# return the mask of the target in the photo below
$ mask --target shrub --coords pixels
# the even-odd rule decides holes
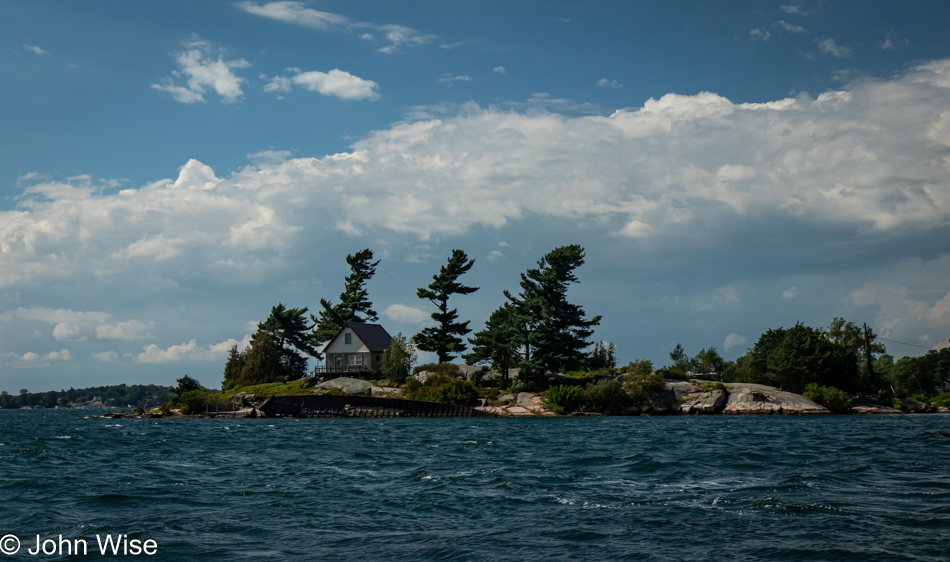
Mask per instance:
[[[629,396],[632,404],[639,407],[642,407],[653,402],[653,401],[665,387],[662,374],[658,371],[657,373],[626,375],[623,387]]]
[[[454,378],[461,374],[458,365],[450,363],[444,363],[436,364],[430,363],[417,366],[412,370],[412,374],[417,374],[420,372],[425,371],[437,375],[447,375]]]
[[[582,401],[583,389],[578,386],[559,385],[548,389],[545,393],[543,400],[544,407],[557,414],[564,414],[576,411]]]
[[[614,379],[600,382],[595,384],[589,385],[584,392],[583,396],[584,404],[588,410],[596,412],[603,412],[616,415],[622,413],[626,408],[632,404],[630,397],[620,382]]]
[[[928,404],[931,402],[931,398],[929,398],[920,393],[910,395],[909,399],[921,403]]]
[[[406,399],[443,402],[466,406],[472,406],[477,403],[479,396],[477,389],[471,382],[454,380],[452,376],[444,374],[437,374],[427,378],[426,383],[420,383],[416,380],[415,384],[410,384],[414,379],[407,380],[406,393]]]
[[[662,378],[677,380],[688,381],[690,378],[686,371],[676,366],[665,369],[658,369],[657,372]]]
[[[727,391],[728,389],[724,383],[720,382],[705,382],[701,384],[702,391],[707,392],[717,390]]]
[[[931,405],[937,407],[950,407],[950,392],[944,392],[934,397],[931,401]]]
[[[210,396],[209,392],[202,390],[194,390],[183,393],[174,400],[181,406],[182,413],[188,415],[196,415],[205,413],[206,411]]]
[[[807,386],[803,396],[825,407],[834,413],[842,414],[850,412],[852,401],[848,394],[841,390],[835,387],[825,386],[821,386],[816,383],[812,383]]]
[[[536,390],[536,384],[532,381],[524,381],[520,379],[516,379],[511,382],[508,389],[510,393],[530,392]]]

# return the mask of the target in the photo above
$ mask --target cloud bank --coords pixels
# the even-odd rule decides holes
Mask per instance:
[[[175,177],[136,188],[116,190],[111,182],[98,184],[83,176],[67,181],[40,181],[32,174],[14,208],[0,213],[0,286],[6,290],[92,279],[100,287],[131,284],[147,295],[198,277],[212,286],[248,285],[286,270],[288,253],[307,254],[331,228],[349,235],[398,233],[424,240],[519,224],[574,223],[633,248],[663,247],[690,238],[721,250],[738,237],[760,241],[763,251],[822,255],[827,249],[853,243],[893,241],[950,226],[950,60],[922,64],[889,79],[862,78],[837,91],[759,103],[737,104],[717,94],[667,95],[609,115],[571,116],[536,109],[519,111],[469,105],[443,117],[408,120],[371,133],[343,153],[311,158],[289,158],[286,152],[274,151],[224,178],[196,159],[188,161]],[[56,340],[132,340],[149,337],[148,322],[93,312],[29,309],[24,313],[47,325]],[[852,298],[856,306],[878,306],[881,320],[895,326],[912,318],[940,329],[950,318],[941,293],[934,303],[901,292],[906,283],[869,284]],[[217,357],[227,349],[190,342],[145,346],[136,360],[150,362]],[[705,300],[683,300],[696,310],[743,303],[737,284],[710,291]],[[774,224],[790,224],[800,232],[833,230],[840,239],[832,242],[816,235],[793,240],[770,235]],[[402,321],[422,321],[420,310],[396,305],[385,312]],[[327,87],[327,79],[316,77],[312,87]],[[932,280],[934,270],[922,267],[920,275]],[[212,60],[201,52],[185,61]],[[314,226],[316,216],[329,218],[317,230]],[[742,335],[723,343],[739,347]],[[55,361],[40,354],[30,361]],[[115,360],[107,352],[96,359]]]

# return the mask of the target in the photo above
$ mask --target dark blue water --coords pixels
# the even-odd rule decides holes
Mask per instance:
[[[86,539],[90,559],[100,558],[95,535],[125,535],[138,540],[154,539],[159,550],[149,560],[609,560],[614,559],[693,560],[929,560],[949,558],[950,543],[950,439],[930,435],[950,429],[950,416],[619,418],[568,419],[218,420],[85,420],[84,411],[40,411],[0,411],[0,535],[15,534],[23,544],[12,560],[79,559],[68,555],[29,555],[37,538]]]

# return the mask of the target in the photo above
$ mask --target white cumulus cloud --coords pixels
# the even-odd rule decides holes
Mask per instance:
[[[421,324],[427,322],[430,318],[430,314],[418,308],[400,304],[395,304],[386,308],[384,312],[389,319],[396,322],[413,323],[417,323]]]
[[[742,346],[748,344],[749,342],[748,338],[742,336],[735,333],[731,333],[724,339],[723,346],[724,350],[729,350],[730,348]]]
[[[228,352],[232,346],[245,343],[232,339],[202,347],[197,345],[197,340],[193,338],[187,342],[170,346],[164,349],[154,344],[146,345],[136,358],[139,363],[176,363],[184,361],[223,361],[227,356]]]
[[[205,95],[209,89],[221,96],[226,103],[233,103],[243,97],[242,85],[245,80],[235,74],[233,70],[250,67],[250,63],[244,59],[227,60],[219,53],[213,53],[211,45],[204,41],[197,40],[187,44],[185,49],[174,57],[180,68],[172,72],[171,76],[165,78],[160,83],[152,84],[152,88],[171,94],[176,101],[188,104],[206,101]]]
[[[315,91],[323,95],[336,97],[345,100],[375,100],[379,98],[378,84],[371,80],[364,79],[339,69],[333,69],[327,72],[315,71],[300,72],[287,80],[291,83],[300,86],[310,91]],[[280,82],[282,88],[286,83]],[[288,89],[278,91],[289,91],[289,85]],[[276,83],[272,81],[269,85]]]

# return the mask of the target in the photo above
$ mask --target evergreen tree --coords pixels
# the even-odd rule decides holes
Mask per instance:
[[[177,380],[177,385],[173,391],[178,397],[182,396],[184,393],[197,390],[201,390],[202,388],[201,384],[195,379],[186,374]]]
[[[762,334],[750,353],[751,361],[749,366],[754,381],[779,386],[784,390],[801,394],[807,385],[813,383],[823,386],[832,386],[849,392],[857,390],[859,385],[857,357],[853,350],[842,344],[833,341],[821,330],[804,325],[800,322],[790,328],[771,329]]]
[[[279,302],[278,305],[272,308],[270,315],[264,322],[258,324],[258,329],[270,333],[277,341],[280,348],[287,349],[291,354],[295,350],[315,358],[319,359],[320,353],[314,346],[312,328],[306,319],[307,307],[287,309]]]
[[[421,299],[427,299],[439,309],[430,316],[437,322],[436,326],[425,328],[413,338],[418,349],[437,353],[439,363],[448,362],[467,349],[461,337],[472,331],[468,327],[469,321],[457,322],[458,318],[457,309],[448,309],[448,300],[452,294],[469,294],[477,291],[479,287],[469,287],[457,282],[458,278],[470,270],[474,263],[474,259],[469,259],[462,250],[454,249],[446,265],[441,267],[439,273],[433,276],[433,282],[426,288],[419,288],[416,295]]]
[[[468,364],[488,363],[494,369],[501,373],[503,380],[507,380],[509,369],[516,365],[520,357],[518,350],[518,344],[515,340],[515,328],[512,324],[514,309],[511,304],[507,303],[492,312],[485,324],[485,328],[475,333],[473,338],[468,338],[471,345],[471,352],[463,356]]]
[[[315,345],[329,340],[333,337],[349,322],[374,322],[378,320],[377,314],[372,308],[365,285],[375,273],[379,260],[373,261],[373,252],[368,249],[363,249],[352,255],[347,255],[346,261],[352,271],[345,279],[345,287],[340,296],[340,302],[334,305],[330,300],[320,299],[321,309],[318,317],[310,316],[315,325],[312,340]]]
[[[594,346],[594,349],[591,356],[591,368],[601,368],[616,369],[615,345],[611,342],[597,341]]]
[[[522,366],[541,375],[543,370],[563,372],[579,369],[589,365],[590,356],[582,351],[590,346],[589,337],[593,335],[593,327],[599,324],[601,317],[596,316],[588,321],[582,308],[567,301],[566,292],[570,285],[579,282],[573,271],[584,263],[584,249],[577,244],[555,248],[538,262],[538,269],[530,269],[521,275],[521,293],[516,297],[506,291],[505,295],[516,311],[512,316],[516,335],[515,339],[524,351],[524,360]]]
[[[231,386],[244,386],[282,381],[290,373],[283,360],[284,354],[276,339],[268,332],[260,330],[252,336],[250,344],[245,354],[245,361],[237,380],[233,381],[225,381],[226,386],[229,382]]]

